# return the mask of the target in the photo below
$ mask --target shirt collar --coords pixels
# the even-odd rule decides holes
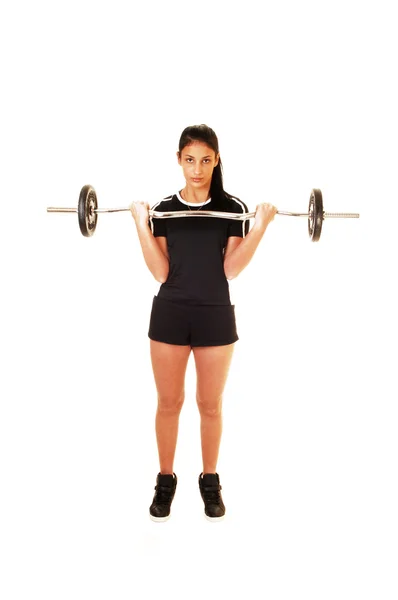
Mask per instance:
[[[181,198],[180,192],[177,192],[176,195],[179,201],[188,206],[195,207],[201,207],[211,202],[211,198],[210,198],[206,201],[203,203],[196,203],[188,202]]]

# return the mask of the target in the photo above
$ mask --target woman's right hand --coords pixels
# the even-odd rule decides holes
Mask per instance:
[[[137,226],[143,225],[147,225],[149,218],[149,204],[147,203],[137,201],[130,204],[129,208]]]

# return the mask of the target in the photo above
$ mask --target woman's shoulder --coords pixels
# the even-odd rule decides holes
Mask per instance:
[[[239,198],[236,196],[231,195],[226,193],[226,197],[228,206],[228,212],[238,213],[242,213],[249,212],[247,205]]]
[[[153,204],[151,207],[151,210],[155,210],[161,212],[170,211],[174,210],[175,206],[178,202],[177,198],[175,194],[166,197]]]

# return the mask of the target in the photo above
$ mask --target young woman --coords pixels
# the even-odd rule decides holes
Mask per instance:
[[[222,398],[235,343],[238,339],[233,305],[230,300],[228,280],[235,278],[249,263],[277,209],[269,203],[257,204],[253,227],[249,230],[249,222],[206,217],[157,219],[149,218],[148,203],[134,202],[130,207],[135,223],[145,261],[154,278],[161,284],[158,294],[154,297],[149,328],[151,358],[158,399],[155,425],[160,467],[156,482],[155,493],[150,509],[150,517],[156,521],[168,520],[177,484],[177,477],[173,470],[180,412],[184,401],[184,386],[186,369],[191,350],[194,357],[197,376],[196,398],[200,416],[201,445],[203,465],[199,480],[199,488],[204,504],[205,516],[212,521],[223,519],[225,512],[217,466],[222,429]],[[224,191],[221,162],[217,137],[214,131],[206,125],[188,126],[181,134],[177,155],[186,183],[183,189],[153,206],[153,211],[210,210],[238,213],[248,212],[247,206],[240,200]]]

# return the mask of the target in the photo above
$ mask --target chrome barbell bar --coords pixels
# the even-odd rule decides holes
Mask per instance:
[[[254,218],[256,214],[255,212],[241,213],[234,213],[215,211],[169,211],[163,212],[148,210],[150,217],[162,219],[169,218],[192,217],[196,216],[201,217],[209,217],[229,219],[241,221]],[[333,213],[323,212],[323,218],[358,218],[361,216],[357,213]],[[92,209],[92,213],[97,214],[104,213],[123,212],[130,211],[130,208],[99,208]],[[46,212],[69,213],[78,213],[78,208],[72,208],[48,207]],[[281,211],[276,211],[278,215],[301,217],[309,218],[310,212],[302,213]]]
[[[46,211],[56,213],[78,213],[79,226],[83,235],[87,237],[92,236],[96,228],[99,213],[130,212],[130,207],[116,208],[99,208],[96,193],[93,187],[89,185],[84,185],[80,193],[78,207],[74,208],[48,207]],[[308,219],[308,230],[311,241],[318,241],[320,237],[322,229],[322,223],[325,218],[359,218],[359,213],[331,213],[323,211],[323,203],[322,194],[319,189],[313,189],[310,198],[308,212],[290,212],[277,210],[276,214],[280,215],[298,217],[304,217]],[[226,219],[238,221],[246,221],[255,217],[257,212],[237,213],[209,210],[200,210],[201,207],[195,210],[167,211],[162,211],[148,210],[149,218],[162,219],[196,217],[208,217]]]

